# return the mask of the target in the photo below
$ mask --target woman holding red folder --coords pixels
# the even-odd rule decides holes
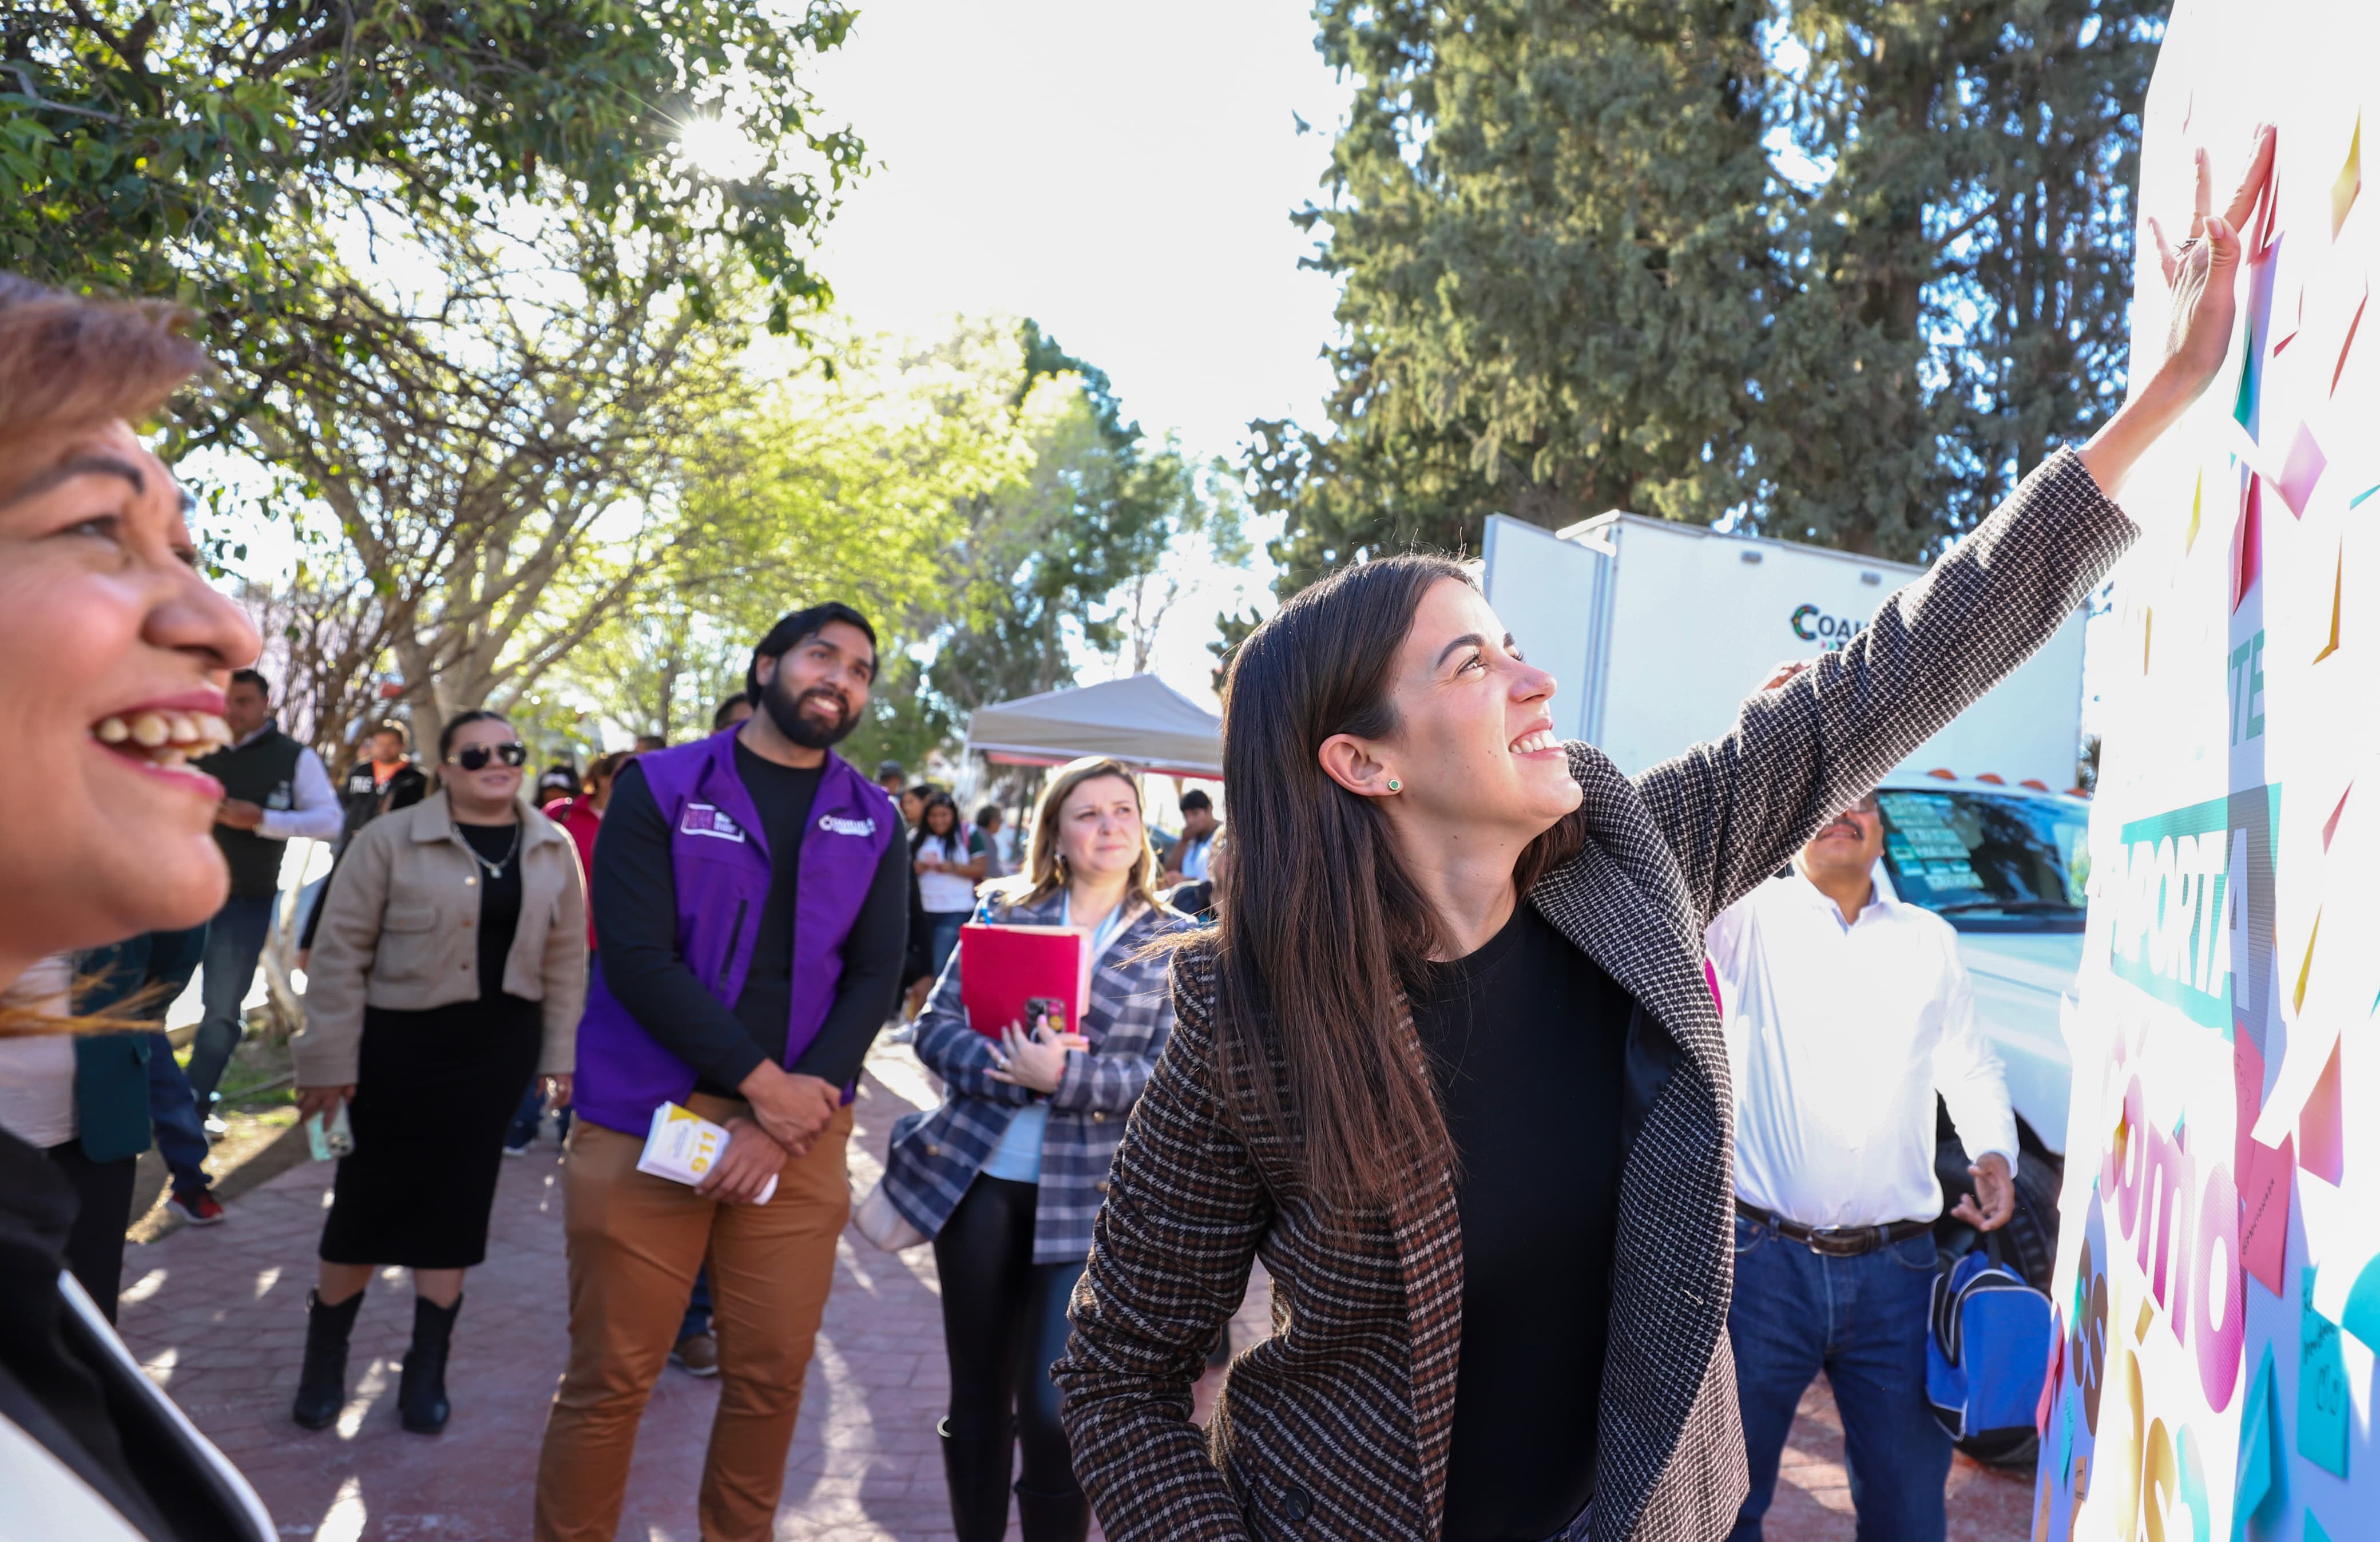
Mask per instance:
[[[1066,1306],[1087,1256],[1112,1153],[1174,1022],[1162,958],[1144,957],[1149,941],[1188,923],[1153,888],[1159,867],[1146,834],[1137,783],[1114,759],[1086,759],[1061,768],[1033,810],[1025,871],[993,890],[978,917],[994,924],[1071,928],[1087,934],[1093,957],[1088,1007],[1075,1031],[969,1023],[963,1002],[960,953],[952,953],[919,1022],[914,1048],[947,1087],[941,1107],[904,1120],[894,1132],[883,1189],[897,1209],[935,1242],[953,1391],[941,1433],[957,1542],[998,1542],[1007,1532],[1009,1476],[1020,1435],[1024,1463],[1015,1490],[1025,1542],[1081,1542],[1089,1522],[1048,1372],[1067,1342]]]

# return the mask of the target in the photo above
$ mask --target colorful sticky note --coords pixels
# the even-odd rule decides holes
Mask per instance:
[[[2284,1273],[2293,1168],[2293,1138],[2285,1138],[2277,1149],[2250,1140],[2240,1184],[2242,1208],[2241,1260],[2244,1270],[2277,1296],[2284,1296]]]
[[[2301,1014],[2311,977],[2311,970],[2318,944],[2319,931],[2322,919],[2322,911],[2319,906],[2310,930],[2302,963],[2295,983],[2292,997],[2292,1012]]]
[[[2319,1315],[2313,1305],[2316,1269],[2310,1265],[2301,1273],[2301,1363],[2299,1370],[2298,1445],[2301,1454],[2343,1479],[2348,1474],[2349,1391],[2338,1326]]]
[[[2376,485],[2354,496],[2349,501],[2348,507],[2351,510],[2370,499],[2375,494],[2380,494],[2380,485]]]
[[[2339,1048],[2335,1042],[2325,1066],[2301,1112],[2297,1135],[2299,1166],[2335,1185],[2343,1184],[2344,1151],[2343,1115]]]
[[[2144,674],[2149,674],[2153,636],[2154,612],[2153,607],[2143,607],[2143,670]]]
[[[2365,1263],[2350,1289],[2339,1318],[2342,1330],[2354,1335],[2375,1351],[2380,1351],[2380,1257]]]
[[[2302,330],[2304,305],[2304,283],[2301,280],[2296,283],[2296,302],[2284,312],[2290,317],[2285,334],[2277,336],[2271,346],[2272,358],[2278,358]],[[2277,324],[2275,331],[2280,330]]]
[[[2326,457],[2307,425],[2301,423],[2293,440],[2277,488],[2294,516],[2302,517],[2307,504],[2327,464]]]
[[[2341,820],[2353,786],[2351,781],[2347,788],[2343,791],[2338,803],[2322,828],[2323,849],[2327,853]]]
[[[2231,610],[2236,613],[2260,577],[2262,552],[2260,477],[2249,470],[2240,508],[2233,531],[2231,561],[2232,576]]]
[[[2335,395],[2345,368],[2369,299],[2368,282],[2365,293],[2356,308],[2341,345],[2334,370],[2330,389],[2331,395]]]
[[[2192,503],[2190,519],[2185,537],[2185,556],[2192,551],[2201,528],[2204,474],[2203,467],[2199,471]]]
[[[2361,187],[2360,155],[2361,115],[2359,112],[2345,162],[2332,187],[2330,195],[2333,238],[2337,238],[2357,198]]]
[[[2243,1197],[2246,1193],[2245,1180],[2250,1167],[2251,1134],[2263,1104],[2265,1063],[2259,1048],[2242,1025],[2234,1029],[2233,1052],[2235,1080],[2235,1152],[2231,1169],[2239,1182]]]
[[[2319,662],[2338,651],[2343,596],[2343,540],[2335,570],[2330,624],[2325,645],[2314,657],[2313,662]],[[2328,843],[2328,831],[2326,826],[2325,843],[2326,850]]]
[[[2285,1468],[2275,1408],[2277,1397],[2272,1348],[2268,1342],[2251,1386],[2248,1402],[2242,1413],[2233,1512],[2232,1542],[2244,1542],[2252,1517],[2269,1523],[2279,1510]]]
[[[2240,376],[2237,389],[2232,416],[2252,441],[2257,436],[2255,427],[2259,352],[2254,317],[2251,315],[2245,322],[2246,334]]]
[[[2306,1512],[2303,1542],[2330,1542],[2329,1536],[2310,1508]]]

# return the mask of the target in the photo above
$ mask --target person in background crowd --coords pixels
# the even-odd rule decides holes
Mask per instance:
[[[429,779],[409,756],[409,733],[403,723],[391,720],[377,723],[368,739],[367,757],[351,768],[341,786],[343,811],[342,851],[362,827],[378,814],[419,803],[429,792]]]
[[[114,1321],[139,1153],[149,1145],[141,1035],[120,1033],[76,1035],[68,1030],[74,1016],[75,954],[61,953],[35,961],[0,996],[0,1016],[51,1028],[0,1038],[0,1129],[35,1148],[71,1190],[70,1224],[64,1240],[65,1263],[109,1322]]]
[[[1168,904],[1176,910],[1199,921],[1211,924],[1214,917],[1214,899],[1229,853],[1229,832],[1219,829],[1212,838],[1207,862],[1208,877],[1182,883],[1167,893]]]
[[[1883,850],[1883,816],[1872,793],[1840,812],[1794,855],[1790,871],[1765,883],[1713,918],[1706,942],[1719,979],[1735,1101],[1735,1283],[1728,1321],[1751,1483],[1731,1542],[1758,1542],[1801,1394],[1823,1368],[1840,1414],[1860,1535],[1902,1542],[1942,1542],[1952,1443],[1929,1409],[1925,1378],[1937,1254],[1932,1227],[1944,1200],[1934,1165],[1937,1090],[1969,1154],[1975,1188],[1953,1212],[1978,1232],[1998,1229],[2013,1212],[2017,1132],[1999,1062],[1974,1025],[1973,990],[1948,920],[1884,893],[1872,876]]]
[[[738,725],[751,717],[755,710],[751,699],[741,691],[724,698],[714,710],[711,720],[713,733],[721,732],[729,727]]]
[[[920,783],[900,794],[898,800],[901,816],[905,825],[913,832],[917,829],[927,804],[938,790],[931,783]]]
[[[579,1044],[578,1114],[565,1171],[572,1350],[545,1430],[537,1482],[535,1534],[540,1542],[610,1542],[617,1529],[638,1425],[706,1257],[716,1290],[720,1394],[698,1503],[705,1542],[761,1542],[771,1536],[807,1371],[849,1206],[845,1147],[858,1069],[894,998],[904,946],[906,850],[883,794],[831,750],[865,714],[876,666],[875,634],[856,610],[830,601],[786,615],[755,649],[746,687],[762,709],[735,731],[635,760],[618,777],[595,852],[594,905],[600,949]],[[725,1127],[729,1139],[718,1162],[692,1187],[636,1170],[655,1110],[674,1102]]]
[[[429,780],[409,757],[409,733],[404,724],[392,720],[380,722],[368,738],[368,757],[351,768],[341,785],[343,825],[332,873],[358,831],[380,814],[413,806],[428,795]],[[298,968],[307,969],[323,909],[318,897],[308,912],[297,955]],[[327,894],[329,879],[326,875],[322,891]]]
[[[1111,1541],[1295,1533],[1307,1542],[1410,1534],[1451,1542],[1724,1536],[1745,1493],[1744,1450],[1724,1336],[1733,1247],[1729,1064],[1702,952],[1707,921],[1766,881],[1827,822],[2049,637],[2140,532],[2108,497],[2219,370],[2233,334],[2240,243],[2228,223],[2210,219],[2173,295],[2169,353],[2084,448],[2060,448],[1842,650],[1742,704],[1723,736],[1630,778],[1590,745],[1554,738],[1550,675],[1526,663],[1463,569],[1440,558],[1390,557],[1352,565],[1295,595],[1238,646],[1225,684],[1223,744],[1235,835],[1214,928],[1175,953],[1176,1031],[1119,1148],[1057,1377],[1078,1471]],[[1206,1430],[1191,1423],[1190,1388],[1261,1250],[1282,1331],[1237,1357]],[[2253,207],[2271,158],[2267,133],[2234,212]]]
[[[201,966],[201,1017],[187,1072],[201,1108],[212,1108],[219,1082],[245,1031],[243,1006],[273,919],[285,843],[294,837],[331,842],[340,834],[344,819],[338,798],[317,754],[272,724],[269,682],[253,668],[236,671],[225,697],[233,741],[192,762],[226,789],[217,818],[216,836],[231,869],[231,895],[211,923]],[[210,1130],[220,1133],[220,1122],[210,1117]]]
[[[1160,882],[1168,887],[1209,878],[1208,858],[1211,843],[1220,828],[1208,793],[1195,787],[1184,793],[1179,800],[1184,828],[1179,841],[1167,855],[1166,870]]]
[[[880,762],[875,776],[876,783],[896,805],[902,800],[907,785],[904,770],[897,760],[886,759]]]
[[[1081,1271],[1115,1146],[1173,1026],[1163,956],[1148,944],[1187,923],[1156,893],[1137,783],[1118,761],[1089,758],[1059,770],[1032,813],[1026,869],[983,901],[983,918],[1003,924],[1069,927],[1088,936],[1095,959],[1091,1000],[1076,1032],[1010,1023],[995,1039],[967,1019],[958,960],[942,970],[915,1040],[918,1057],[942,1079],[948,1096],[938,1109],[904,1117],[893,1132],[884,1185],[893,1207],[934,1241],[952,1385],[948,1416],[939,1427],[957,1542],[999,1542],[1008,1529],[1010,1479],[1021,1434],[1024,1462],[1014,1487],[1024,1542],[1082,1542],[1091,1515],[1074,1468],[1049,1370],[1067,1342],[1066,1306]]]
[[[13,990],[34,963],[144,933],[204,926],[227,894],[225,857],[210,832],[225,790],[188,759],[230,739],[220,681],[258,656],[258,633],[237,608],[208,586],[185,519],[188,495],[126,420],[149,415],[204,361],[164,307],[99,302],[0,273],[0,721],[8,747],[0,775],[0,994]],[[272,1542],[277,1531],[253,1490],[139,1367],[91,1296],[64,1268],[78,1210],[74,1183],[33,1145],[0,1127],[0,1485],[10,1526],[42,1538],[143,1537],[152,1542]],[[0,1005],[0,1043],[54,1032],[61,993],[54,975],[42,1012]]]
[[[633,747],[636,752],[640,754],[658,751],[668,747],[665,735],[650,734],[637,735]]]
[[[975,829],[982,840],[981,849],[987,880],[1004,877],[1015,870],[1016,865],[1003,838],[1004,810],[995,803],[988,803],[978,809],[975,819]]]
[[[310,1304],[306,1352],[291,1417],[304,1428],[326,1428],[344,1406],[347,1342],[366,1285],[381,1265],[410,1268],[416,1287],[413,1339],[402,1366],[397,1407],[406,1430],[437,1434],[451,1415],[444,1378],[466,1270],[482,1262],[505,1127],[532,1073],[545,1075],[555,1106],[566,1106],[587,970],[583,880],[570,838],[521,798],[524,747],[501,714],[473,710],[448,719],[439,740],[439,790],[421,803],[365,826],[332,887],[309,983],[305,1026],[290,1041],[301,1120],[349,1109],[355,1148],[340,1159]]]
[[[582,791],[582,780],[575,765],[566,761],[552,764],[540,774],[529,798],[531,805],[541,809],[555,802],[578,796]]]
[[[958,940],[960,929],[975,909],[977,886],[987,874],[981,836],[970,837],[962,826],[955,803],[949,795],[936,791],[929,795],[908,842],[929,933],[930,975],[939,977]]]
[[[76,1006],[79,1014],[158,1025],[197,971],[204,949],[204,927],[143,935],[81,955],[77,965],[81,995]],[[133,1057],[145,1063],[143,1131],[157,1146],[170,1174],[169,1208],[189,1224],[203,1227],[220,1223],[227,1216],[203,1167],[209,1149],[194,1096],[164,1034],[152,1027]],[[130,1132],[128,1081],[104,1122],[117,1126],[116,1144],[140,1151]],[[87,1062],[93,1050],[79,1046]]]

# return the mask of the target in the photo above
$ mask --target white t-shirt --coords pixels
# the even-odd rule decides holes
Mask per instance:
[[[976,903],[976,880],[946,871],[921,871],[918,875],[920,901],[924,909],[930,914],[946,914],[972,910]],[[917,857],[931,854],[944,861],[963,864],[970,859],[969,843],[964,832],[944,839],[929,836],[917,848]]]
[[[34,1036],[0,1038],[0,1126],[39,1149],[75,1140],[79,1133],[75,1101],[76,1056],[71,1034],[42,1034]],[[0,1006],[61,1017],[70,1014],[72,956],[59,953],[35,963],[0,998]]]

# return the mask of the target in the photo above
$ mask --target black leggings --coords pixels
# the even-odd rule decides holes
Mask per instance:
[[[1037,1185],[978,1175],[933,1241],[951,1375],[950,1431],[954,1438],[1001,1438],[1014,1425],[1022,1444],[1021,1488],[1049,1495],[1078,1493],[1050,1367],[1064,1351],[1068,1336],[1067,1304],[1085,1262],[1033,1263]]]
[[[116,1320],[124,1250],[136,1184],[137,1158],[129,1157],[97,1163],[85,1155],[78,1139],[47,1148],[45,1155],[53,1166],[72,1186],[78,1201],[77,1214],[64,1249],[65,1264],[111,1324]]]

